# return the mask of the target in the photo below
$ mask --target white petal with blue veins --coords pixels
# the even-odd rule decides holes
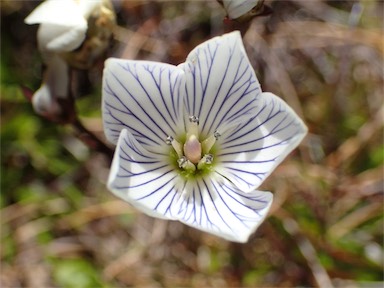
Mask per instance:
[[[178,174],[165,156],[151,153],[144,148],[125,128],[121,133],[115,153],[108,182],[108,188],[117,196],[130,203],[142,211],[154,217],[170,219],[175,219],[174,209],[178,210],[177,200],[181,194],[180,190],[183,184]]]
[[[186,188],[187,192],[180,198],[180,209],[177,216],[181,222],[196,228],[224,238],[231,241],[240,242],[246,242],[251,234],[255,231],[265,218],[272,203],[273,196],[270,192],[256,191],[245,194],[227,181],[219,175],[213,175],[209,177],[196,179],[187,183]]]
[[[307,129],[305,125],[292,109],[282,100],[271,93],[263,93],[258,102],[258,107],[253,118],[246,122],[241,124],[236,127],[225,132],[220,139],[218,145],[219,148],[216,157],[218,163],[215,169],[219,173],[228,179],[240,189],[245,192],[251,191],[257,188],[264,180],[275,168],[302,140],[307,133]]]
[[[205,138],[206,137],[213,134],[216,129],[224,130],[234,125],[239,122],[243,122],[250,118],[255,105],[254,99],[258,97],[261,93],[260,86],[245,51],[240,34],[236,31],[222,36],[213,38],[197,46],[189,55],[185,63],[178,66],[185,71],[186,83],[186,108],[189,116],[197,116],[200,121],[200,130]]]
[[[165,143],[166,138],[169,136],[179,135],[184,133],[183,101],[185,88],[185,80],[183,71],[174,66],[166,64],[146,61],[133,61],[110,58],[106,62],[103,79],[103,102],[102,106],[103,114],[104,131],[109,141],[116,143],[122,129],[127,129],[144,147],[150,151],[158,153],[168,153],[169,149]]]

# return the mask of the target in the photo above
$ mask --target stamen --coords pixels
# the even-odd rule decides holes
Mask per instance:
[[[190,115],[189,120],[191,123],[197,123],[195,124],[199,125],[199,120],[197,116],[191,116]]]
[[[192,135],[196,135],[194,136],[198,137],[198,129],[199,121],[198,117],[194,116],[190,116],[189,119],[189,123],[187,125],[187,139]]]
[[[194,172],[196,170],[196,166],[184,156],[183,156],[177,160],[179,167],[185,170],[190,172]]]
[[[213,160],[213,155],[211,154],[208,154],[204,155],[204,156],[202,160],[205,160],[205,163],[208,164],[212,164]]]
[[[214,132],[214,136],[217,141],[221,135],[217,130]]]
[[[211,154],[205,154],[199,162],[197,166],[198,169],[200,170],[204,169],[207,165],[209,165],[213,163],[213,155]]]
[[[205,154],[209,153],[211,149],[215,143],[221,135],[218,131],[215,131],[214,134],[207,138],[202,142],[202,150],[203,154]]]
[[[183,156],[177,160],[179,167],[179,168],[183,168],[183,165],[186,163],[187,159],[185,156]]]
[[[167,145],[171,145],[173,140],[175,139],[171,136],[169,136],[165,139],[167,140],[165,141]]]
[[[182,145],[183,144],[181,144],[171,136],[168,136],[165,141],[167,145],[172,145],[172,146],[177,154],[179,158],[183,156]]]

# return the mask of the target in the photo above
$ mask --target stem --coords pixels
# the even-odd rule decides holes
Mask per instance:
[[[68,91],[68,98],[72,105],[72,116],[69,122],[80,134],[79,135],[80,140],[90,148],[107,156],[111,163],[114,154],[114,150],[110,148],[101,140],[97,136],[87,129],[79,119],[77,113],[75,105],[75,101],[72,90],[69,84]],[[72,83],[74,76],[74,71],[70,68],[69,75],[69,83]]]
[[[78,118],[74,118],[76,119],[71,123],[73,127],[75,127],[78,131],[80,133],[79,137],[86,145],[92,149],[104,154],[111,160],[113,158],[114,150],[110,148],[102,141],[99,138],[86,128]]]

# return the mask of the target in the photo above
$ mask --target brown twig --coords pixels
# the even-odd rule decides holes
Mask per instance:
[[[82,141],[84,143],[89,147],[92,149],[105,155],[111,160],[115,151],[109,147],[101,140],[84,126],[82,122],[77,118],[75,118],[73,122],[71,124],[79,133],[79,137]]]

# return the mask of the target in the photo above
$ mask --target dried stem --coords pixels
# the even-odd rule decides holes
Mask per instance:
[[[102,141],[95,135],[85,127],[81,121],[76,117],[72,124],[73,127],[80,133],[79,137],[87,146],[96,151],[104,154],[110,159],[112,159],[114,151],[110,148]]]

